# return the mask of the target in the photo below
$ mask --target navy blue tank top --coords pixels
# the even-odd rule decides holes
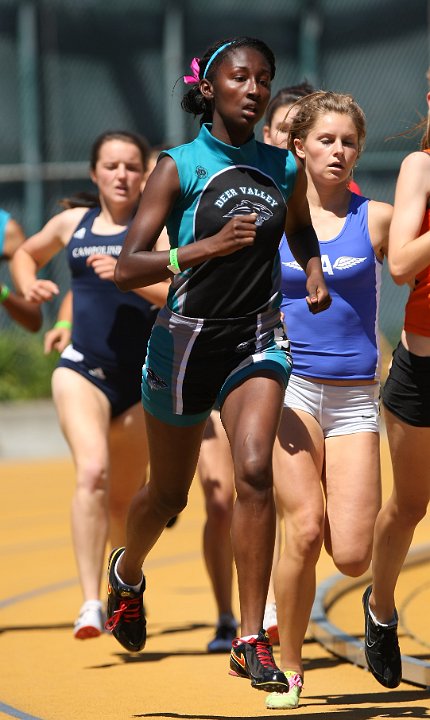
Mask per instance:
[[[146,300],[133,292],[123,292],[118,289],[113,281],[101,279],[86,262],[88,257],[94,254],[107,254],[117,258],[120,254],[127,230],[114,235],[98,235],[93,232],[92,227],[95,219],[100,213],[100,207],[89,210],[83,217],[73,234],[67,248],[68,261],[72,276],[73,306],[73,319],[72,342],[74,348],[82,353],[89,363],[113,371],[123,367],[130,367],[143,364],[146,354],[147,344],[157,310]]]

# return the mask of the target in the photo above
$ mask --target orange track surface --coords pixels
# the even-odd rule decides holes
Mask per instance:
[[[272,718],[287,711],[268,711],[264,704],[265,694],[252,690],[247,681],[228,676],[228,655],[207,656],[205,649],[213,631],[216,612],[201,554],[201,533],[203,521],[203,501],[198,481],[194,483],[189,506],[172,529],[166,530],[146,564],[149,637],[144,652],[130,656],[109,636],[79,642],[72,637],[72,625],[81,602],[70,537],[69,512],[74,476],[71,460],[57,460],[0,463],[1,510],[0,536],[1,582],[0,605],[1,652],[0,718],[20,718],[24,720],[124,720],[128,718],[182,718],[186,720],[241,720],[249,717]],[[290,712],[312,718],[319,716],[341,720],[370,720],[374,718],[430,718],[430,697],[428,691],[402,683],[398,689],[386,692],[368,673],[333,656],[308,637],[305,647],[306,675],[300,708]],[[415,599],[406,612],[408,629],[423,640],[423,652],[427,653],[430,640],[428,603],[429,591],[428,573],[425,565],[411,574]],[[362,633],[361,590],[331,612],[331,621],[350,632]],[[319,581],[336,572],[328,556],[322,555],[318,568]],[[424,519],[416,532],[416,544],[430,541],[429,518]],[[389,486],[390,472],[384,442],[383,474]]]

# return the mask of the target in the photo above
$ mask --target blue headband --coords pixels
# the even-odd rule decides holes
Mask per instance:
[[[204,71],[202,80],[203,79],[205,79],[209,68],[212,63],[217,56],[226,48],[232,44],[233,44],[233,41],[231,41],[226,43],[221,46],[213,53],[208,62]]]

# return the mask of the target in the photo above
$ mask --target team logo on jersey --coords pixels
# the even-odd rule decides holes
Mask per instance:
[[[248,351],[249,348],[251,344],[251,341],[245,341],[240,343],[236,346],[235,351],[239,353],[243,352]]]
[[[226,214],[222,217],[229,218],[239,215],[257,214],[256,225],[258,228],[267,220],[273,216],[273,212],[265,205],[245,199],[238,203]]]
[[[366,257],[360,257],[362,258],[347,256],[341,256],[335,260],[333,264],[330,261],[328,255],[321,254],[321,258],[322,268],[324,272],[330,275],[334,275],[334,270],[343,271],[347,270],[366,261]],[[287,262],[283,261],[281,265],[294,270],[303,271],[300,265],[295,260]]]
[[[355,266],[365,261],[367,259],[364,257],[360,258],[348,256],[340,256],[334,263],[332,268],[340,270],[345,270]]]
[[[86,228],[84,227],[82,227],[74,233],[73,237],[79,240],[82,240],[85,236],[86,232]]]
[[[152,369],[148,367],[146,373],[146,377],[148,385],[150,389],[155,391],[157,390],[164,389],[168,387],[166,382],[159,377]]]
[[[257,234],[255,246],[266,262],[273,251],[273,245],[277,245],[285,225],[286,207],[284,197],[271,176],[247,165],[240,165],[227,168],[211,176],[210,167],[208,180],[202,191],[195,209],[194,222],[194,236],[196,240],[207,237],[209,227],[212,235],[220,231],[235,215],[243,217],[254,213]],[[235,258],[230,257],[227,264],[234,263]]]
[[[196,168],[196,175],[199,179],[203,179],[207,177],[208,176],[208,172],[207,169],[202,166],[198,165]]]
[[[106,376],[103,369],[100,367],[96,367],[98,368],[93,368],[88,370],[88,373],[92,376],[100,380],[106,380]]]
[[[282,265],[291,269],[302,271],[304,271],[303,270],[297,261],[294,260],[290,262],[282,262]]]

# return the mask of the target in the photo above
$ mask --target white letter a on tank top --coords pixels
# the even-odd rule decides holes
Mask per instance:
[[[333,275],[333,269],[329,259],[328,255],[321,255],[321,260],[323,272],[325,272],[330,275]]]

